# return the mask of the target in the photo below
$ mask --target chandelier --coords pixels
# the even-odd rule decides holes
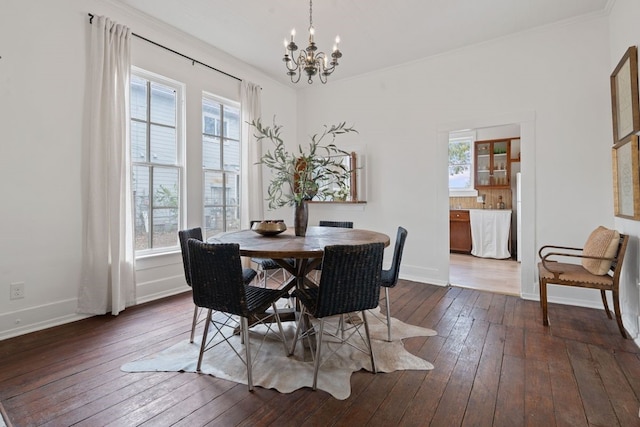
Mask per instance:
[[[295,33],[295,28],[291,32],[291,38],[289,44],[285,38],[284,42],[285,52],[283,60],[287,69],[287,75],[289,75],[293,83],[298,83],[303,73],[307,76],[309,85],[313,83],[312,77],[317,74],[320,80],[324,85],[327,81],[327,77],[332,74],[338,64],[338,60],[343,56],[338,47],[340,40],[337,35],[330,58],[323,52],[317,52],[317,47],[314,41],[314,30],[312,18],[312,0],[310,0],[309,19],[310,23],[309,28],[309,43],[308,47],[300,52],[297,58],[295,58],[295,52],[298,48],[294,41]]]

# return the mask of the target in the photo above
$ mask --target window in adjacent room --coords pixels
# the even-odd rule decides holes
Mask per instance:
[[[204,237],[208,238],[220,232],[240,230],[240,178],[241,174],[240,131],[240,107],[237,103],[205,94],[202,100],[202,143],[203,165],[203,203]]]
[[[179,83],[136,68],[132,72],[130,87],[132,184],[135,225],[135,245],[136,253],[152,253],[174,250],[178,247],[177,232],[181,223],[182,209],[181,178],[183,174],[181,125],[183,120],[181,112],[183,85]]]
[[[473,143],[475,139],[475,131],[456,131],[449,134],[448,166],[449,178],[449,190],[450,196],[475,196],[476,192],[474,188],[473,171]]]

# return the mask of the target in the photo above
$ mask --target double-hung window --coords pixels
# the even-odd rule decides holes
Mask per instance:
[[[136,68],[132,70],[130,87],[132,184],[134,207],[135,250],[137,254],[161,252],[173,250],[178,246],[177,235],[182,215],[182,205],[181,179],[183,175],[182,152],[182,101],[183,85],[179,83]]]
[[[239,104],[218,98],[204,93],[202,101],[202,145],[203,167],[203,217],[205,239],[221,232],[240,230],[240,179],[241,175],[240,130],[240,111]]]
[[[473,151],[473,145],[475,138],[475,131],[460,131],[456,132],[451,132],[449,136],[448,154],[449,192],[451,197],[461,196],[473,196],[477,193],[474,188]]]

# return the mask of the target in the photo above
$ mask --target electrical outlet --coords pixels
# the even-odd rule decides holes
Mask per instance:
[[[24,298],[24,282],[19,282],[15,283],[10,284],[10,299],[13,300],[20,299]]]

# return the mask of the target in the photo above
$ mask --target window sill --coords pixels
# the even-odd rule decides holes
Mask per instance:
[[[139,255],[136,256],[136,271],[146,270],[168,265],[169,264],[180,263],[182,262],[181,255],[181,250],[178,248],[172,248],[172,250],[160,252],[151,252]]]

